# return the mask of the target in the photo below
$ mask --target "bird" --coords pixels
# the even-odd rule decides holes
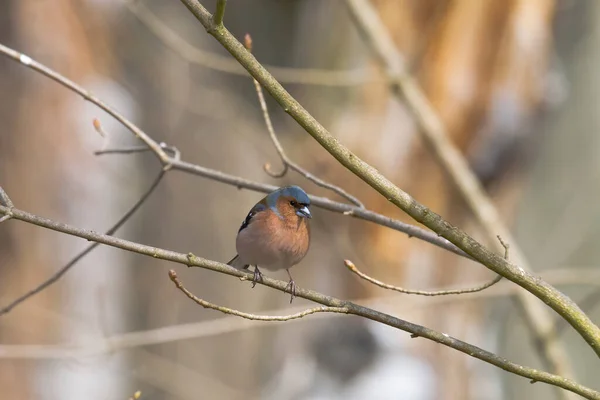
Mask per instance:
[[[236,256],[226,264],[238,269],[247,269],[254,265],[253,289],[258,281],[262,281],[262,275],[259,266],[271,271],[285,269],[289,277],[289,282],[285,290],[291,294],[290,304],[296,293],[296,285],[289,269],[300,262],[308,252],[310,245],[310,228],[308,220],[312,218],[310,210],[310,199],[304,190],[298,186],[285,186],[271,192],[256,204],[249,212],[239,228],[236,239]]]

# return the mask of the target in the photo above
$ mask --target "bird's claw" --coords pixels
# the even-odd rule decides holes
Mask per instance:
[[[285,289],[285,291],[290,293],[291,294],[290,303],[291,304],[293,300],[296,296],[296,285],[294,280],[292,279],[290,279]]]
[[[255,266],[253,280],[252,287],[253,289],[256,285],[256,283],[260,281],[261,283],[263,280],[263,276],[257,266]]]

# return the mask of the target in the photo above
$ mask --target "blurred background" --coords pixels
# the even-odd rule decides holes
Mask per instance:
[[[559,399],[556,389],[520,378],[446,347],[350,316],[318,315],[287,323],[253,323],[201,308],[177,291],[166,275],[173,267],[189,290],[210,301],[252,313],[286,314],[311,305],[299,298],[290,307],[288,295],[199,269],[193,269],[100,246],[54,285],[0,318],[0,386],[3,399],[128,399],[139,389],[142,399]],[[514,233],[537,273],[568,294],[598,321],[599,249],[596,238],[600,225],[598,165],[599,125],[600,2],[592,0],[376,0],[372,1],[408,65]],[[184,160],[274,185],[299,184],[311,193],[342,200],[291,172],[280,180],[267,176],[262,167],[268,161],[276,170],[281,164],[266,131],[252,81],[178,1],[146,0],[129,3],[122,0],[5,0],[0,3],[0,42],[23,52],[77,82],[116,108],[155,139],[180,148]],[[309,111],[341,141],[418,200],[483,241],[483,236],[464,202],[421,141],[409,111],[389,93],[385,76],[351,19],[343,0],[229,0],[224,23],[241,40],[246,32],[253,36],[255,55]],[[94,231],[107,231],[137,200],[160,172],[159,163],[149,154],[94,156],[94,150],[137,145],[131,134],[96,107],[61,86],[7,58],[0,58],[0,184],[20,209]],[[487,269],[392,230],[315,208],[311,252],[292,272],[298,285],[356,301],[460,338],[524,365],[546,369],[513,297],[513,286],[504,281],[482,293],[440,298],[423,298],[391,293],[360,280],[345,269],[342,260],[351,259],[362,271],[388,283],[418,289],[470,286],[494,277]],[[227,262],[235,252],[235,234],[247,211],[262,195],[176,171],[168,173],[152,196],[116,235],[125,239]],[[41,283],[89,243],[14,220],[0,225],[0,307]],[[359,197],[369,209],[410,222],[408,218],[334,160],[267,96],[275,128],[289,156],[314,174],[339,185]],[[576,333],[558,323],[557,328],[577,382],[598,388],[598,358]],[[104,140],[91,125],[98,117],[109,137]],[[212,11],[216,1],[204,0],[203,4]],[[285,272],[268,275],[286,280]]]

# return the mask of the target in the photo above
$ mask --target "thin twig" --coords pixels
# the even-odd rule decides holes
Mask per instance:
[[[513,245],[513,262],[520,267],[515,272],[525,274],[532,270],[530,264],[490,199],[458,148],[453,144],[441,119],[414,78],[406,70],[402,55],[397,48],[389,32],[385,27],[377,12],[369,0],[345,0],[354,21],[385,70],[392,93],[405,104],[414,117],[423,138],[431,150],[435,159],[457,188],[487,235],[490,243],[495,242],[496,236],[500,235]],[[523,292],[517,297],[518,303],[525,314],[525,319],[536,342],[540,344],[541,355],[552,371],[564,376],[573,376],[573,369],[568,354],[558,339],[554,327],[554,318],[542,304]],[[584,330],[571,323],[600,357],[600,329],[591,321]],[[585,315],[578,306],[578,314]],[[568,321],[569,316],[561,314]]]
[[[218,0],[217,3],[216,7],[216,11],[213,18],[213,21],[215,25],[222,25],[224,17],[227,0]]]
[[[196,0],[180,0],[214,38],[261,84],[290,116],[326,150],[344,166],[387,199],[415,220],[451,242],[491,270],[514,282],[541,300],[569,322],[591,347],[600,357],[600,328],[566,295],[522,268],[507,261],[503,257],[488,249],[464,231],[456,227],[406,193],[373,167],[354,154],[340,142],[322,125],[263,67],[225,27],[214,27],[211,13]],[[543,304],[536,302],[529,296],[526,303],[544,311]],[[534,314],[529,314],[533,318],[539,318]],[[497,232],[508,238],[503,232]]]
[[[151,151],[155,150],[147,144],[143,146],[136,146],[107,149],[111,134],[104,129],[99,119],[93,118],[93,125],[94,128],[104,140],[101,150],[94,151],[94,155],[119,154],[130,154]],[[157,145],[166,152],[170,154],[173,159],[180,160],[180,152],[175,146],[168,146],[165,142],[161,142]],[[168,164],[168,160],[164,160],[163,165]],[[150,141],[154,142],[154,140],[148,137]]]
[[[9,209],[14,207],[14,205],[11,200],[10,198],[1,186],[0,187],[0,205],[3,205],[9,208]],[[7,213],[0,218],[0,223],[7,221],[11,218],[11,214]]]
[[[365,208],[364,204],[354,196],[350,194],[339,186],[332,184],[321,179],[312,174],[294,162],[288,157],[279,141],[277,136],[273,128],[264,97],[260,84],[254,79],[253,79],[265,121],[266,122],[270,137],[282,161],[284,166],[282,171],[278,173],[274,173],[270,168],[270,164],[266,163],[264,166],[264,170],[272,177],[281,178],[286,174],[289,168],[295,171],[301,175],[306,179],[321,187],[325,188],[334,192],[354,204],[361,209]]]
[[[22,65],[42,74],[71,90],[97,106],[112,116],[129,130],[146,145],[150,148],[160,161],[164,164],[170,159],[160,145],[134,124],[107,104],[82,87],[44,65],[32,59],[31,57],[0,44],[0,52],[11,59],[18,62]]]
[[[503,278],[500,274],[491,280],[470,288],[460,289],[448,289],[429,291],[408,289],[385,283],[369,276],[358,269],[352,261],[346,259],[343,264],[353,273],[362,279],[367,281],[379,287],[390,290],[406,294],[426,296],[433,297],[437,296],[456,295],[480,292],[496,284]],[[500,236],[497,238],[505,249],[504,257],[508,260],[509,245],[504,242]]]
[[[517,364],[495,354],[441,332],[436,331],[401,319],[379,311],[304,288],[296,288],[296,296],[330,307],[346,308],[348,313],[375,321],[407,332],[417,337],[425,338],[452,348],[517,375],[525,377],[536,381],[558,386],[590,399],[600,400],[600,392],[584,386],[570,379]],[[10,209],[4,206],[0,206],[0,214],[11,213],[14,219],[88,240],[159,259],[173,262],[188,266],[194,266],[249,280],[253,277],[252,273],[239,270],[222,263],[198,257],[192,254],[185,254],[137,243],[60,223],[17,209]],[[257,283],[277,290],[286,293],[288,282],[277,280],[264,276],[262,280]]]
[[[100,155],[117,154],[130,154],[146,152],[153,151],[146,146],[133,146],[129,147],[124,147],[120,148],[108,149],[97,150],[92,153],[98,156]]]
[[[420,295],[425,296],[434,296],[455,295],[479,292],[488,288],[499,282],[502,278],[502,276],[498,275],[490,281],[474,287],[462,289],[454,289],[434,291],[428,291],[408,289],[384,283],[365,274],[359,270],[351,260],[344,260],[344,265],[353,273],[362,279],[382,288],[406,294]]]
[[[99,243],[93,243],[73,258],[50,277],[39,285],[0,309],[0,316],[8,313],[16,307],[30,298],[44,290],[59,280],[63,276],[82,259],[99,245]],[[154,191],[164,176],[166,171],[162,170],[148,189],[132,207],[104,234],[108,235],[112,235],[141,207]]]
[[[177,288],[183,292],[186,296],[198,304],[203,307],[221,312],[225,314],[233,315],[239,317],[250,320],[263,321],[277,321],[279,322],[299,319],[312,314],[319,313],[332,313],[349,314],[348,308],[344,307],[330,307],[324,306],[311,308],[300,312],[288,315],[277,316],[259,315],[243,312],[226,307],[217,305],[209,302],[198,297],[185,288],[174,270],[169,270],[169,278],[173,281]]]
[[[125,5],[133,14],[162,44],[188,63],[225,73],[243,76],[247,76],[245,70],[233,59],[196,48],[179,35],[163,22],[140,1],[125,0]],[[376,82],[380,79],[374,76],[366,69],[343,71],[316,69],[311,68],[307,69],[292,68],[269,65],[264,65],[282,83],[305,85],[314,85],[332,87],[344,87],[357,86]]]
[[[280,178],[284,176],[290,168],[298,173],[308,180],[323,188],[330,190],[353,203],[360,208],[365,209],[364,204],[354,196],[350,194],[340,187],[331,183],[325,181],[315,176],[294,162],[288,157],[279,140],[273,126],[263,92],[260,83],[255,79],[253,79],[254,84],[257,95],[270,138],[283,164],[283,168],[281,172],[273,172],[269,163],[264,164],[264,171],[271,176],[276,178]],[[245,35],[245,47],[252,52],[252,40],[249,34]]]
[[[1,186],[0,187],[0,204],[1,204],[9,208],[13,208],[14,206],[13,202]]]
[[[509,255],[510,245],[504,241],[500,235],[498,235],[496,236],[501,245],[504,249],[504,258],[507,260],[509,260]]]
[[[99,156],[99,155],[118,154],[131,154],[144,152],[153,151],[146,146],[133,146],[129,147],[126,147],[110,149],[97,150],[92,154]],[[180,157],[180,154],[178,149],[172,146],[168,146],[163,143],[158,144],[167,152],[173,154],[176,159]]]

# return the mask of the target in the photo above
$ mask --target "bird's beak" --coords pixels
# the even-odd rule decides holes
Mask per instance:
[[[303,207],[297,209],[296,211],[297,215],[301,217],[312,218],[311,213],[307,206],[303,206]]]

